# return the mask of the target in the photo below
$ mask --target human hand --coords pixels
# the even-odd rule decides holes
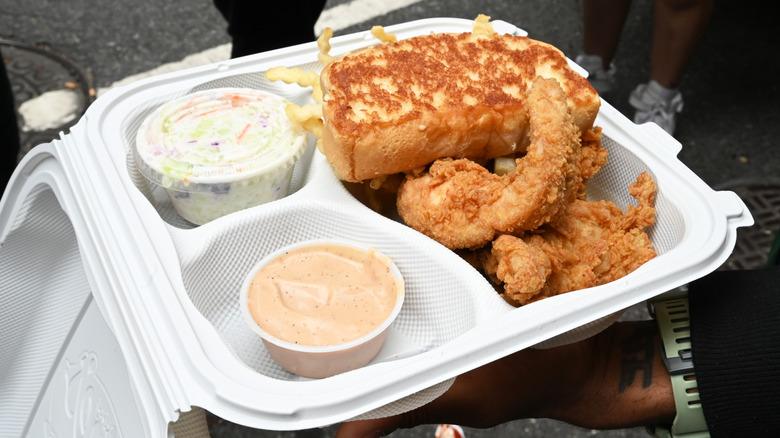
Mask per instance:
[[[337,432],[335,438],[373,438],[385,436],[398,429],[427,424],[454,424],[476,428],[490,428],[511,420],[526,418],[553,418],[579,426],[599,429],[643,426],[673,419],[675,411],[669,376],[657,352],[660,341],[654,321],[618,323],[590,339],[551,349],[526,349],[458,376],[449,390],[432,402],[415,410],[391,417],[343,423]],[[635,373],[640,363],[645,371],[645,376]]]
[[[410,428],[425,424],[454,424],[477,428],[489,428],[514,419],[546,416],[545,408],[565,398],[560,392],[576,393],[577,389],[571,384],[585,380],[575,373],[563,372],[564,368],[568,368],[572,360],[587,353],[587,344],[574,344],[550,350],[526,349],[457,377],[451,387],[441,396],[430,403],[412,411],[395,416],[376,419],[355,421],[342,424],[335,438],[372,438],[385,436],[398,429]],[[574,360],[580,364],[584,361]]]

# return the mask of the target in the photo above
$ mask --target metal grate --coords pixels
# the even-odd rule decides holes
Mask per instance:
[[[0,38],[0,48],[14,96],[16,109],[25,101],[37,97],[46,92],[69,88],[77,91],[81,105],[80,112],[72,121],[62,126],[41,131],[22,131],[22,117],[18,117],[20,144],[20,158],[36,145],[48,142],[59,137],[61,131],[67,132],[71,126],[77,122],[95,98],[91,75],[75,63],[62,55],[56,53],[45,46],[38,46]]]
[[[769,258],[769,254],[780,226],[780,181],[762,181],[738,180],[716,187],[720,190],[729,190],[735,192],[745,203],[753,216],[755,224],[751,227],[737,229],[737,241],[733,252],[721,269],[754,269],[766,266]]]

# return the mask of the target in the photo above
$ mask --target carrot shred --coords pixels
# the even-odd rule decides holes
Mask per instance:
[[[244,137],[248,131],[251,125],[251,124],[248,123],[243,129],[241,133],[240,133],[238,137],[237,142],[239,144],[241,143]]]

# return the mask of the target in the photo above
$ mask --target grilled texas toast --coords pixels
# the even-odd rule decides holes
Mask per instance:
[[[321,74],[323,93],[323,151],[342,179],[355,182],[417,168],[442,157],[489,158],[505,155],[524,149],[528,142],[528,118],[524,104],[526,90],[536,76],[553,77],[561,83],[576,125],[582,130],[592,127],[600,105],[599,96],[586,79],[571,69],[561,51],[551,45],[525,37],[507,35],[462,33],[458,34],[431,34],[379,45],[348,54],[328,65]]]

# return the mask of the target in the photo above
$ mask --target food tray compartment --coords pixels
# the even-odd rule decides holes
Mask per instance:
[[[371,210],[359,196],[362,186],[348,190],[335,177],[320,153],[312,163],[310,179],[300,190],[285,199],[230,215],[194,229],[186,230],[172,229],[171,233],[180,256],[183,284],[192,303],[215,328],[239,360],[257,372],[276,379],[295,380],[303,379],[281,369],[268,355],[259,337],[244,323],[240,310],[239,294],[242,281],[257,260],[283,246],[309,239],[345,239],[372,245],[393,259],[404,277],[406,286],[406,302],[391,330],[389,344],[372,363],[400,359],[437,348],[501,314],[515,309],[504,301],[481,274],[453,252],[402,224]],[[628,193],[628,185],[643,171],[653,172],[632,153],[610,139],[605,139],[604,144],[611,154],[611,159],[590,183],[588,187],[590,200],[606,199],[625,209],[633,200]],[[657,223],[647,231],[660,257],[681,244],[684,228],[681,212],[659,191],[657,198]],[[615,320],[620,314],[613,314],[596,324],[580,329],[577,338],[590,336]]]
[[[298,86],[268,81],[261,72],[250,72],[212,80],[191,88],[182,88],[162,94],[131,110],[121,128],[124,139],[123,143],[127,153],[127,171],[133,183],[149,201],[159,213],[161,218],[168,224],[177,228],[188,229],[196,226],[182,218],[175,210],[163,187],[151,183],[141,173],[135,163],[133,148],[138,130],[145,119],[159,106],[191,93],[219,88],[247,88],[265,91],[282,97],[295,104],[302,105],[311,102],[311,91]],[[306,151],[296,164],[290,185],[290,193],[294,193],[304,185],[310,163],[315,147],[315,140],[309,135],[309,143]],[[317,69],[317,63],[300,67],[305,70]]]
[[[189,297],[195,306],[217,330],[239,360],[257,372],[276,379],[291,380],[303,379],[283,370],[270,359],[260,339],[245,323],[241,314],[239,298],[241,283],[254,264],[264,256],[283,246],[309,239],[330,239],[354,241],[371,245],[394,260],[405,281],[405,303],[388,336],[387,344],[373,363],[389,360],[395,360],[439,347],[499,313],[512,309],[493,290],[486,280],[455,254],[438,246],[401,225],[379,216],[361,205],[324,196],[312,197],[305,188],[283,202],[236,215],[229,220],[215,222],[187,232],[174,233],[174,239],[182,257],[182,278]],[[199,242],[196,248],[189,242]]]
[[[268,82],[261,72],[279,65],[319,71],[316,45],[309,44],[146,80],[109,95],[91,126],[90,136],[95,144],[104,144],[148,233],[161,237],[154,242],[160,259],[175,253],[175,259],[164,262],[181,308],[164,308],[169,314],[184,313],[193,330],[201,335],[199,346],[217,371],[208,379],[235,382],[243,391],[226,389],[211,400],[225,418],[262,428],[292,429],[316,426],[357,416],[381,416],[414,408],[440,394],[455,375],[533,344],[548,346],[588,337],[612,323],[624,309],[714,270],[733,247],[736,227],[750,223],[749,214],[736,196],[713,192],[674,157],[680,146],[656,127],[636,127],[605,102],[596,123],[604,129],[603,145],[609,152],[609,161],[587,186],[590,200],[607,199],[623,209],[634,201],[627,189],[640,173],[647,170],[657,182],[656,224],[647,230],[659,256],[622,279],[609,284],[557,296],[519,308],[508,306],[481,274],[453,252],[394,219],[370,209],[359,185],[341,183],[312,141],[306,155],[297,165],[289,197],[232,214],[196,227],[179,218],[162,191],[151,190],[134,165],[131,151],[137,130],[146,115],[162,103],[194,91],[228,86],[255,88],[276,93],[300,105],[310,101],[310,90],[298,86]],[[271,360],[259,339],[242,320],[238,299],[242,280],[257,260],[280,247],[298,241],[318,238],[343,238],[374,246],[394,260],[406,281],[406,301],[382,351],[372,363],[360,369],[326,379],[310,380],[289,374]],[[470,20],[432,19],[387,28],[401,38],[429,32],[470,31]],[[334,55],[376,43],[366,32],[332,39]],[[326,402],[311,395],[339,390]],[[497,29],[524,33],[513,26],[496,22]],[[285,397],[258,397],[265,392]]]
[[[400,358],[436,348],[503,312],[515,309],[500,298],[490,283],[460,257],[398,222],[398,218],[386,212],[382,215],[371,210],[363,184],[344,183],[336,179],[324,158],[311,143],[307,156],[297,167],[293,194],[284,199],[226,216],[198,228],[178,217],[167,196],[158,188],[150,190],[145,178],[133,175],[134,184],[145,194],[168,225],[180,259],[183,284],[192,303],[216,329],[240,361],[261,374],[281,380],[297,380],[302,379],[283,370],[271,359],[261,341],[244,323],[240,312],[239,291],[243,279],[257,260],[283,246],[309,239],[347,239],[375,246],[394,260],[405,278],[408,299],[390,333],[391,341],[373,363]],[[635,202],[628,192],[628,186],[643,171],[653,172],[636,155],[607,137],[602,142],[610,154],[608,162],[587,186],[589,199],[611,201],[623,209]],[[183,92],[188,93],[212,88],[235,87],[255,88],[276,93],[298,104],[308,103],[310,92],[298,86],[268,82],[260,71],[210,81]],[[679,244],[683,227],[675,207],[660,192],[657,197],[658,223],[647,230],[660,256]],[[128,149],[140,123],[157,105],[179,96],[171,94],[131,115],[124,130]],[[617,318],[617,314],[582,332],[581,337],[588,336]],[[128,154],[128,168],[132,176],[135,172],[132,154]],[[314,68],[317,64],[292,67]]]

